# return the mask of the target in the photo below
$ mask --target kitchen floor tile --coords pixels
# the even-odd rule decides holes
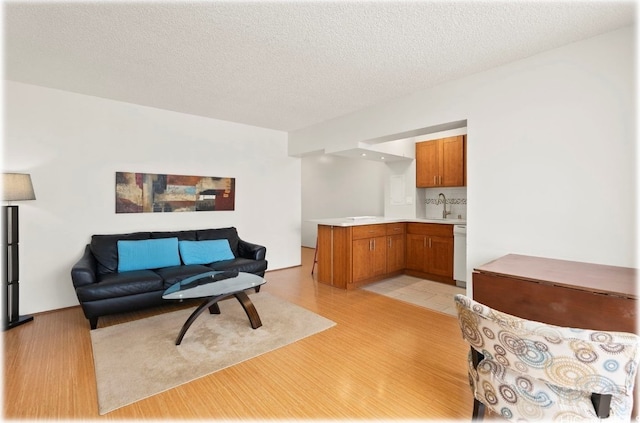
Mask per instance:
[[[457,315],[453,299],[456,294],[466,294],[466,289],[455,286],[405,275],[401,275],[393,278],[383,280],[379,282],[373,283],[362,287],[362,289],[379,294],[444,313],[454,316]]]

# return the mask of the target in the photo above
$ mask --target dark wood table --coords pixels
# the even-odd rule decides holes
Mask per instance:
[[[560,326],[588,329],[637,333],[636,321],[637,317],[637,269],[510,254],[473,269],[473,298],[477,301],[500,311],[527,319]]]

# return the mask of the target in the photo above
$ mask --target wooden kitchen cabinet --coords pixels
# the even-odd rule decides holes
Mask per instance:
[[[453,277],[453,230],[452,225],[448,225],[421,223],[407,223],[406,248],[406,269],[408,274],[451,284],[455,284]]]
[[[408,223],[400,222],[347,226],[318,225],[318,282],[344,289],[351,289],[392,276],[404,273],[423,278],[453,284],[453,226],[448,224]]]
[[[406,269],[424,272],[426,267],[424,263],[426,255],[426,235],[408,233],[406,236]]]
[[[357,225],[352,227],[318,225],[318,249],[317,253],[318,267],[318,282],[325,283],[343,289],[352,289],[362,284],[383,278],[386,273],[386,228],[384,224]]]
[[[427,261],[428,265],[427,272],[433,274],[453,279],[453,237],[447,237],[431,236],[430,238],[431,244],[427,254]]]
[[[387,257],[386,244],[386,224],[377,224],[375,225],[365,225],[352,227],[352,249],[353,253],[352,282],[356,283],[386,274],[386,261]]]
[[[406,230],[406,223],[399,223],[395,224],[386,224],[386,241],[387,245],[386,262],[386,273],[389,274],[403,271],[405,267],[405,248],[406,242],[405,238]]]
[[[352,227],[347,227],[323,225],[318,225],[317,243],[318,281],[333,286],[344,289],[348,289],[352,281]]]
[[[421,188],[436,187],[455,187],[466,186],[466,135],[452,137],[416,143],[416,186]]]
[[[395,223],[391,224],[381,224],[361,225],[350,227],[318,225],[318,249],[317,253],[318,267],[318,281],[324,283],[344,289],[352,289],[364,284],[376,281],[394,274],[400,273],[404,270],[405,223]]]
[[[439,158],[440,156],[439,149],[440,144],[438,140],[431,141],[419,142],[415,144],[416,168],[416,183],[417,187],[434,187],[438,186],[438,180],[440,173]]]

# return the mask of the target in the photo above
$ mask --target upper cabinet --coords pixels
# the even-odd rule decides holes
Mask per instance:
[[[466,135],[458,136],[416,143],[416,185],[421,188],[436,187],[459,187],[466,186]]]

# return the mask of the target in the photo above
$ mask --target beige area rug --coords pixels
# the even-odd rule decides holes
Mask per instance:
[[[335,322],[263,292],[249,295],[262,321],[262,327],[252,330],[249,320],[239,302],[234,298],[219,302],[221,314],[213,315],[206,311],[195,320],[178,347],[174,344],[181,327],[194,309],[181,310],[91,331],[91,336],[97,384],[99,411],[101,415],[140,400],[289,344],[334,326]]]

